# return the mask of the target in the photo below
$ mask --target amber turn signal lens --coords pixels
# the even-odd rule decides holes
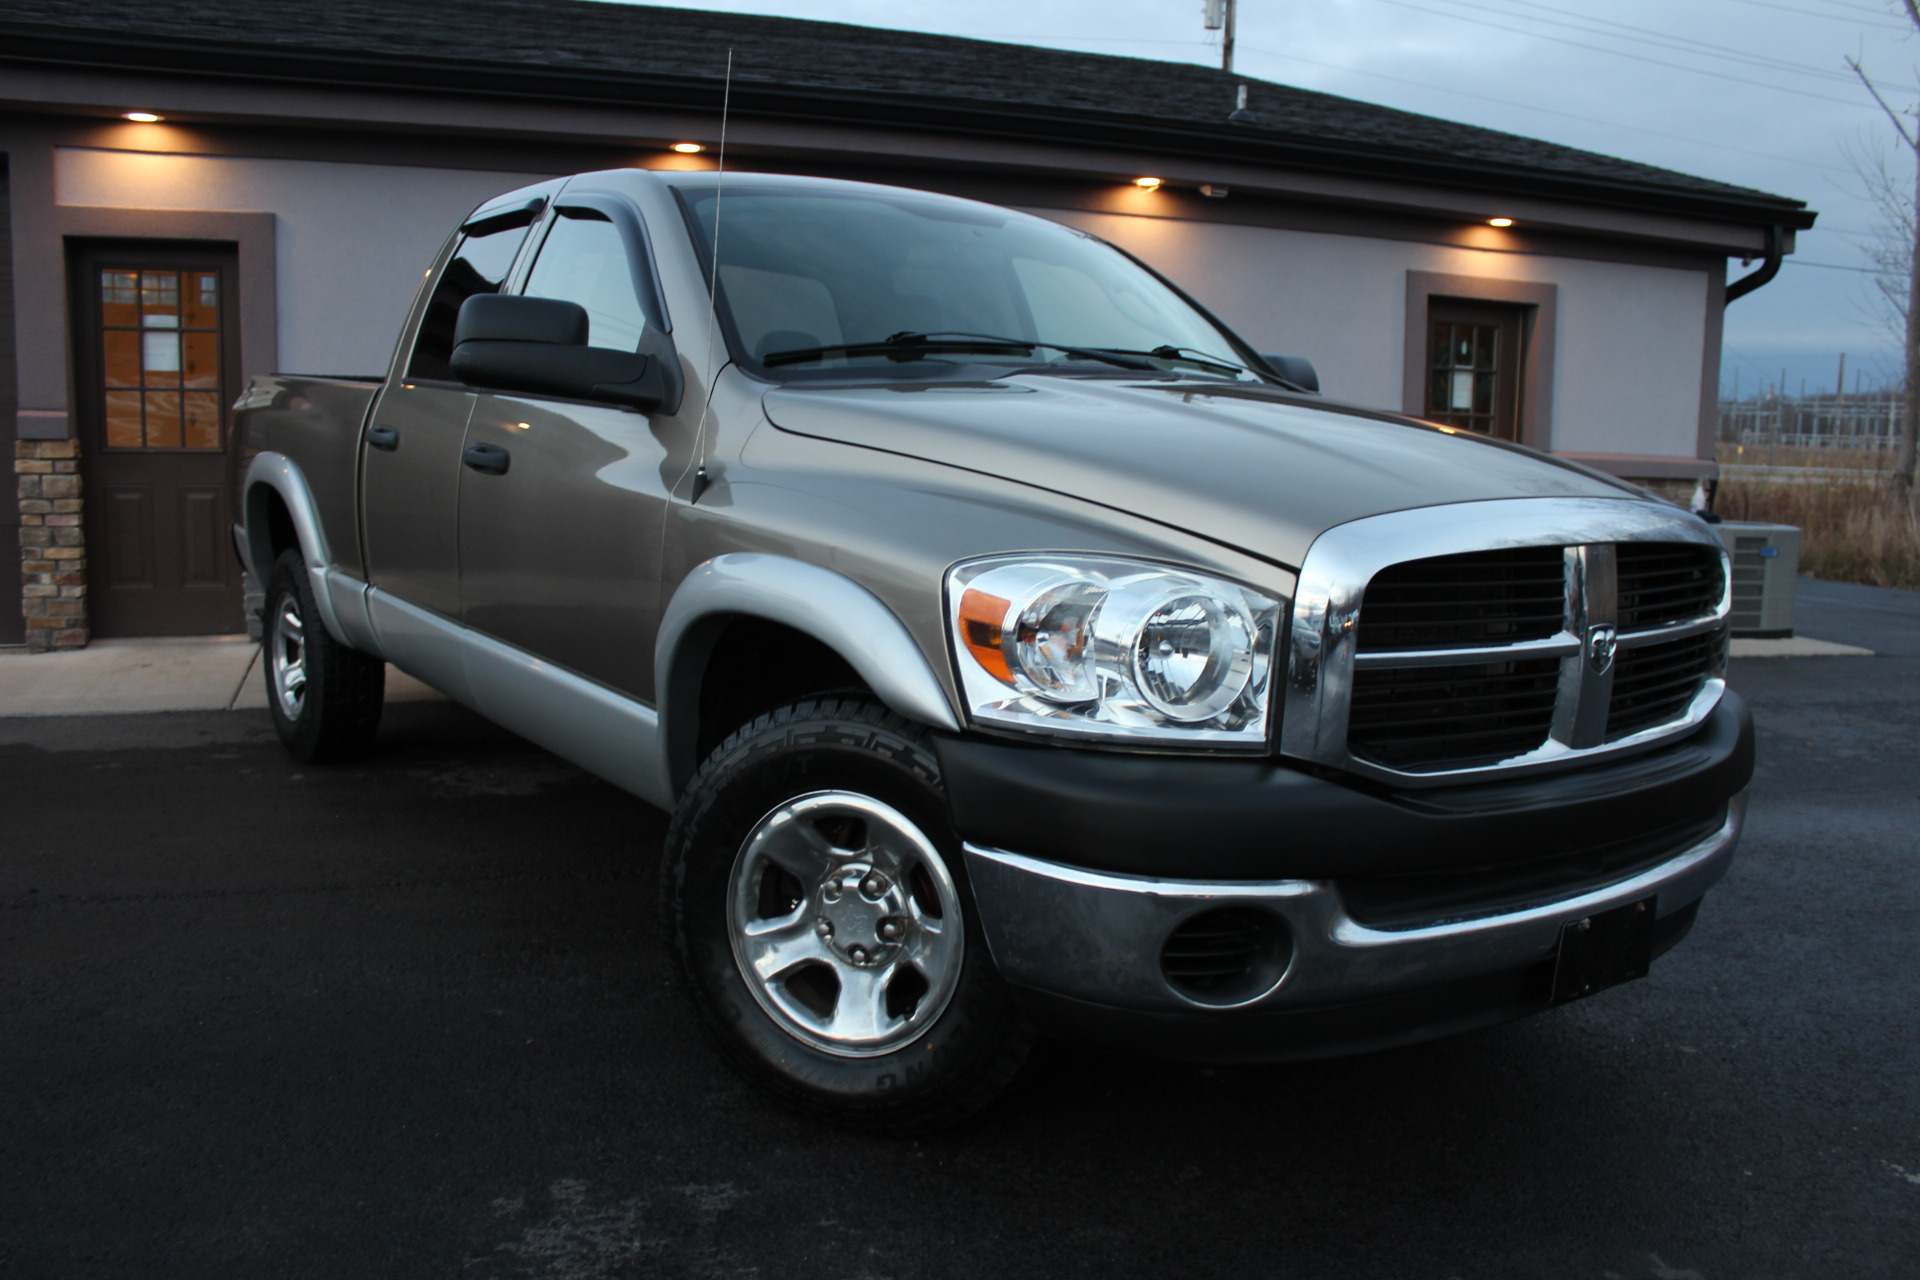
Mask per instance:
[[[1003,648],[1003,628],[1012,603],[1008,600],[977,589],[968,589],[962,596],[960,608],[961,637],[970,654],[982,668],[997,679],[1009,685],[1015,682]]]

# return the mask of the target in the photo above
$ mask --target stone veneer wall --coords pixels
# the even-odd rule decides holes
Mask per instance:
[[[71,440],[17,440],[14,467],[18,477],[22,587],[27,646],[36,651],[83,647],[89,639],[85,578],[86,565],[77,441]]]

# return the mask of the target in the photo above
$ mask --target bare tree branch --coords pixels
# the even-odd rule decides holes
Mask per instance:
[[[1899,114],[1887,103],[1878,90],[1867,76],[1860,63],[1851,57],[1842,57],[1846,64],[1856,75],[1893,124],[1902,139],[1910,149],[1920,151],[1920,145],[1909,131]],[[1917,0],[1903,0],[1911,8]],[[1920,25],[1920,18],[1916,18],[1916,23]]]

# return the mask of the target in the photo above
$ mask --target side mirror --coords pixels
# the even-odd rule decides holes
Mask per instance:
[[[1304,357],[1289,355],[1263,353],[1261,359],[1281,378],[1304,391],[1317,394],[1320,390],[1317,373],[1312,363]]]
[[[646,412],[677,408],[679,378],[670,343],[650,333],[648,345],[666,349],[645,354],[586,346],[590,326],[585,309],[576,303],[554,299],[478,293],[463,302],[456,323],[450,368],[463,381],[474,386],[620,404]]]

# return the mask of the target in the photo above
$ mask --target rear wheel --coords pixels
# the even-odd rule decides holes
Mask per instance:
[[[345,759],[362,752],[371,741],[380,720],[384,693],[384,662],[338,642],[326,631],[318,615],[305,562],[297,550],[287,550],[276,561],[267,594],[263,630],[263,656],[270,714],[282,743],[298,761],[315,763]]]
[[[697,774],[676,814],[666,850],[664,905],[685,978],[729,1059],[789,1104],[841,1122],[899,1132],[923,1131],[954,1123],[989,1103],[1009,1083],[1024,1057],[1030,1038],[993,966],[973,912],[958,841],[948,826],[936,760],[918,727],[864,700],[837,699],[798,703],[762,717],[726,739]]]

